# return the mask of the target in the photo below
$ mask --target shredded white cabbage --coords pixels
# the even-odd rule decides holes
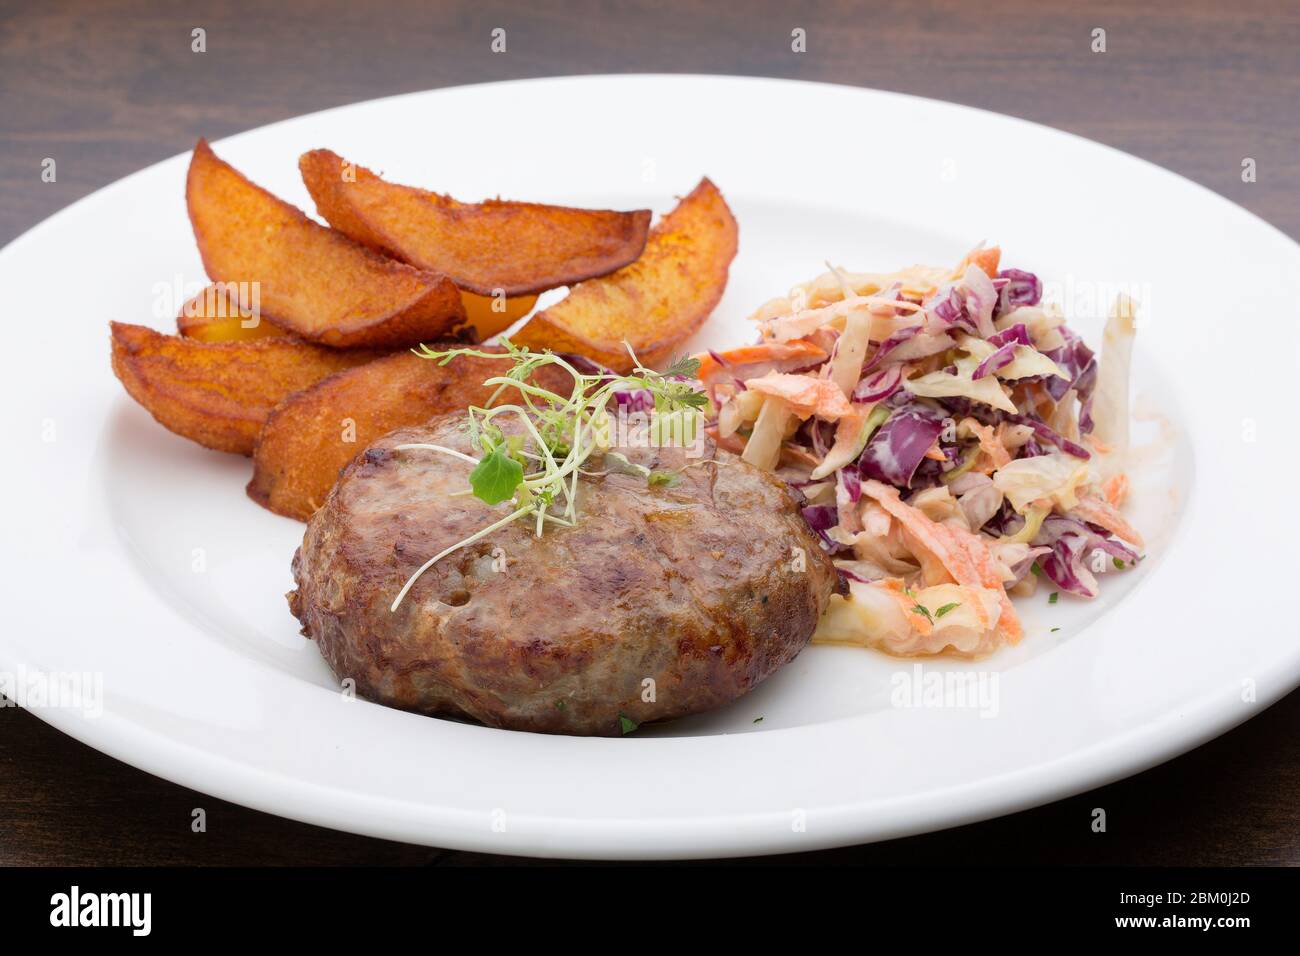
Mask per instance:
[[[1109,448],[1106,465],[1109,471],[1121,469],[1129,446],[1129,397],[1132,348],[1136,332],[1136,304],[1126,295],[1121,294],[1117,298],[1104,331],[1093,401],[1092,414],[1094,425],[1093,435]]]
[[[1077,491],[1090,480],[1088,461],[1058,452],[1013,460],[996,471],[992,477],[994,486],[1003,493],[1015,509],[1023,515],[1034,502],[1046,499],[1066,511],[1077,503]]]

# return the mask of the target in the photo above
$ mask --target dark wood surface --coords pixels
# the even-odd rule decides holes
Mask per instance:
[[[373,3],[339,2],[165,4],[45,1],[0,4],[0,244],[59,209],[121,176],[190,147],[199,134],[214,138],[305,112],[400,92],[517,77],[606,72],[697,72],[786,76],[905,91],[1024,117],[1116,146],[1185,175],[1246,207],[1296,238],[1300,230],[1300,4],[1283,2],[1116,3],[964,2],[814,3]],[[784,861],[1227,864],[1300,863],[1300,698],[1297,692],[1239,729],[1164,766],[1089,794],[988,823],[877,845],[780,858]],[[116,762],[57,733],[24,711],[0,708],[0,864],[486,864],[499,858],[392,844],[297,824],[210,799]],[[807,53],[792,54],[789,35],[797,26],[807,30]],[[490,31],[507,29],[507,54],[489,53]],[[57,183],[41,182],[41,161],[50,156],[58,163]],[[191,810],[207,810],[207,833],[191,833]],[[1107,833],[1090,831],[1094,807],[1107,809]],[[1092,29],[1106,29],[1107,52],[1091,52]],[[207,53],[191,52],[192,29],[206,30]],[[1242,182],[1242,160],[1256,160],[1257,182]]]

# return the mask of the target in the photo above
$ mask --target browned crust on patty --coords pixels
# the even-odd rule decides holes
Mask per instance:
[[[441,561],[422,576],[395,613],[388,608],[410,574],[430,557],[507,513],[504,503],[493,510],[472,497],[448,498],[448,493],[466,488],[469,465],[429,451],[392,451],[403,442],[430,442],[470,451],[459,413],[387,435],[354,461],[309,526],[293,567],[298,590],[290,594],[290,606],[339,678],[353,678],[359,695],[388,705],[430,714],[467,717],[491,726],[552,733],[618,735],[623,715],[638,724],[710,710],[742,696],[806,646],[837,579],[834,568],[803,520],[795,495],[781,481],[730,456],[686,469],[676,485],[651,488],[641,476],[613,474],[580,483],[580,524],[570,529],[550,526],[539,540],[525,522],[517,522]],[[651,467],[680,467],[681,451],[645,449],[627,454]]]

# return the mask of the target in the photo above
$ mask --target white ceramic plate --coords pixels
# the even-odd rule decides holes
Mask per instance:
[[[1147,532],[1153,556],[1134,572],[1106,576],[1096,603],[1025,601],[1026,641],[980,664],[929,662],[923,675],[974,672],[996,696],[980,706],[898,707],[914,665],[860,650],[816,647],[733,707],[623,739],[580,739],[505,732],[406,714],[342,697],[313,646],[300,637],[283,599],[302,526],[259,509],[243,495],[248,461],[207,451],[164,431],[127,398],[108,368],[108,319],[170,327],[183,289],[204,279],[183,206],[184,155],[137,173],[60,212],[0,252],[6,307],[4,376],[6,625],[0,635],[0,670],[13,676],[81,672],[103,675],[103,712],[35,707],[41,718],[108,754],[195,789],[284,816],[376,836],[481,851],[571,857],[690,857],[804,850],[915,833],[1025,808],[1125,776],[1210,739],[1289,691],[1300,677],[1293,603],[1297,517],[1286,489],[1294,479],[1300,246],[1215,194],[1125,154],[1043,127],[967,108],[868,90],[757,79],[633,76],[514,82],[417,94],[326,111],[217,142],[218,153],[275,193],[311,209],[295,165],[301,151],[322,145],[404,181],[471,198],[496,195],[601,207],[666,209],[704,173],[722,187],[741,223],[741,248],[724,301],[694,344],[716,346],[750,339],[743,317],[759,302],[820,271],[824,259],[862,270],[955,260],[981,239],[1001,244],[1005,263],[1037,271],[1093,343],[1113,291],[1133,288],[1144,303],[1135,377],[1145,455],[1129,517]]]

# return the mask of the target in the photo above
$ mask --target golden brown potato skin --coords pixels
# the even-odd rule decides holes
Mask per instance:
[[[459,356],[445,366],[403,351],[322,380],[287,399],[270,413],[254,451],[254,475],[247,487],[248,496],[275,513],[306,521],[323,502],[344,468],[366,445],[395,428],[421,423],[437,414],[485,405],[495,390],[481,384],[488,378],[506,373],[511,363],[472,356]],[[573,386],[573,378],[555,366],[544,366],[539,375],[538,383],[567,394]]]
[[[646,243],[650,210],[620,211],[583,209],[495,199],[471,204],[418,188],[389,183],[366,168],[346,162],[330,150],[316,149],[300,156],[300,172],[321,216],[338,230],[376,250],[417,267],[449,276],[458,287],[487,297],[499,292],[511,297],[527,295],[607,274],[637,259]]]
[[[240,310],[237,290],[217,284],[206,288],[185,303],[176,316],[177,333],[183,337],[208,342],[252,341],[263,338],[290,336],[285,330],[269,322],[250,322],[252,316]]]
[[[449,279],[384,257],[338,232],[315,223],[296,208],[256,185],[215,155],[202,139],[195,148],[187,177],[186,197],[190,218],[206,272],[215,281],[236,284],[247,297],[250,283],[258,283],[261,316],[304,339],[337,348],[365,347],[400,348],[441,337],[466,319],[459,292]]]
[[[653,368],[671,357],[673,351],[707,319],[722,298],[738,245],[738,225],[719,189],[706,178],[653,228],[641,257],[615,273],[575,285],[565,298],[529,319],[511,338],[514,343],[539,351],[545,349],[582,355],[626,375],[633,363],[624,343],[631,345],[642,365]]]
[[[128,393],[165,427],[208,448],[251,456],[263,425],[277,403],[335,373],[376,359],[377,352],[331,350],[288,337],[216,343],[162,334],[142,326],[110,322],[112,368]]]
[[[707,711],[740,697],[798,654],[809,640],[838,576],[800,514],[795,494],[784,483],[732,457],[687,469],[675,486],[651,488],[643,477],[615,474],[582,482],[581,520],[575,528],[550,527],[539,540],[525,522],[516,522],[437,563],[420,578],[396,612],[389,607],[410,574],[430,557],[507,513],[470,497],[447,497],[466,487],[470,465],[434,452],[392,449],[403,442],[430,442],[470,451],[458,413],[387,435],[356,459],[311,521],[292,566],[298,589],[289,595],[290,606],[339,679],[353,678],[359,695],[387,705],[434,715],[466,717],[494,727],[559,734],[616,736],[623,732],[620,715],[639,724]],[[681,451],[644,449],[627,453],[649,467],[682,465]]]

